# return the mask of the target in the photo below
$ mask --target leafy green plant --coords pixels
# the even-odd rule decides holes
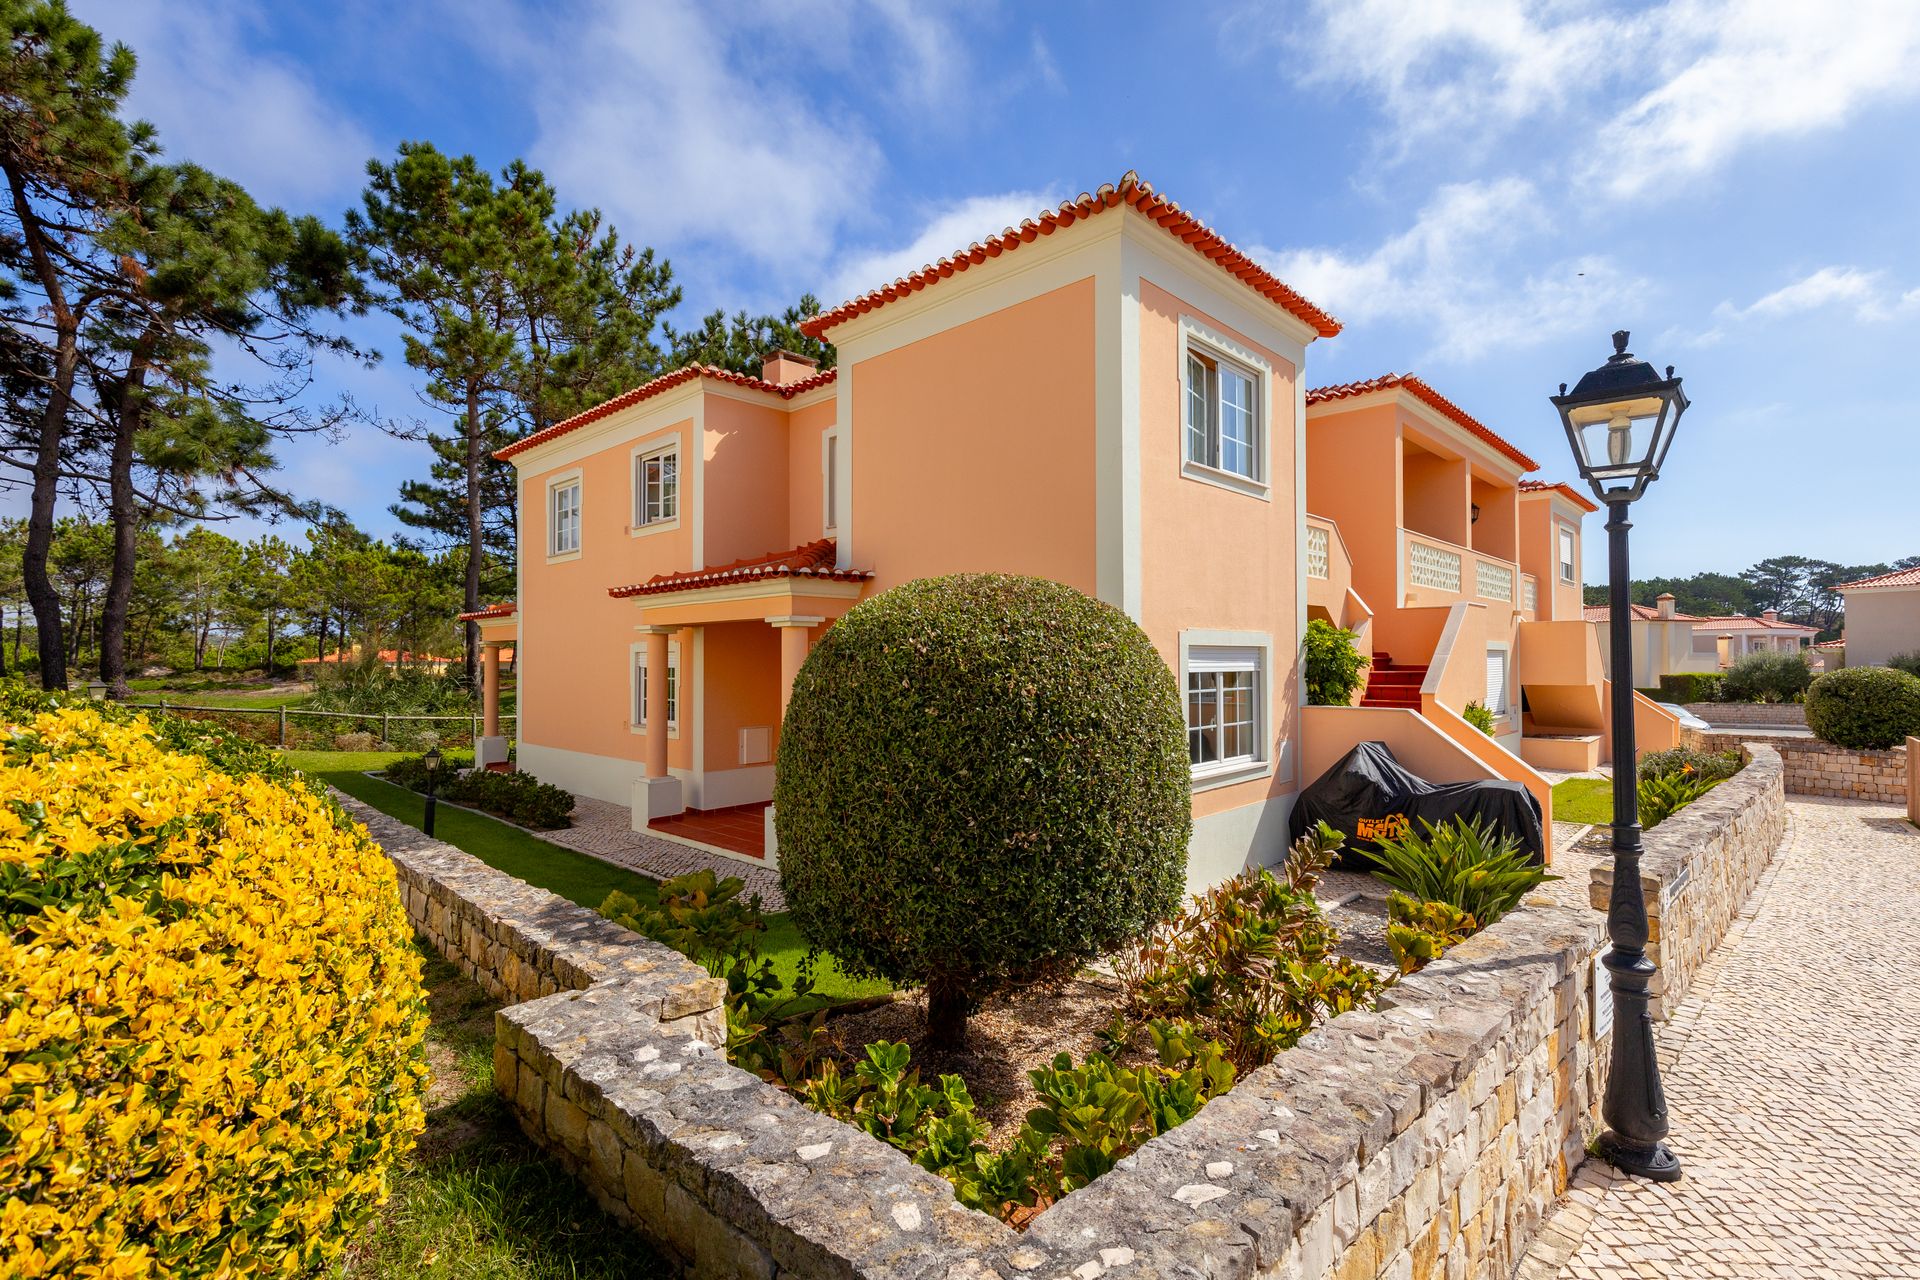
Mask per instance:
[[[1659,677],[1659,700],[1671,703],[1706,703],[1720,700],[1725,677],[1721,672],[1707,673],[1668,673]]]
[[[1752,702],[1775,703],[1796,701],[1805,694],[1813,678],[1812,672],[1805,658],[1798,653],[1773,652],[1751,654],[1737,660],[1726,671],[1721,688],[1722,699],[1731,702]]]
[[[1349,705],[1372,659],[1358,648],[1358,634],[1354,631],[1337,627],[1325,620],[1316,618],[1309,622],[1304,641],[1304,676],[1308,702],[1313,705]]]
[[[1371,1002],[1379,980],[1365,967],[1333,954],[1339,936],[1314,898],[1313,889],[1345,837],[1323,823],[1294,845],[1281,880],[1264,868],[1252,869],[1195,897],[1178,917],[1158,927],[1144,942],[1114,958],[1115,971],[1123,986],[1126,1015],[1136,1020],[1175,1019],[1187,1021],[1224,1044],[1229,1058],[1242,1069],[1260,1064],[1292,1045],[1318,1021]]]
[[[1920,649],[1890,656],[1887,660],[1885,666],[1915,676],[1920,678]]]
[[[796,677],[780,740],[775,799],[783,888],[795,922],[856,975],[925,987],[931,1043],[949,1048],[964,1040],[967,1013],[980,999],[1050,974],[1059,974],[1137,940],[1178,903],[1191,827],[1190,766],[1181,697],[1167,664],[1139,626],[1119,610],[1058,583],[1007,575],[964,574],[905,583],[855,607],[825,634]]]
[[[1808,726],[1820,739],[1853,749],[1883,749],[1901,744],[1908,735],[1920,735],[1920,678],[1888,667],[1852,667],[1821,675],[1809,688],[1805,706]]]
[[[1488,736],[1493,736],[1495,732],[1495,718],[1492,711],[1477,701],[1469,701],[1461,712],[1462,718]]]
[[[1496,921],[1541,883],[1560,878],[1529,862],[1516,837],[1497,831],[1491,822],[1461,818],[1440,825],[1422,818],[1423,831],[1409,830],[1405,835],[1380,839],[1378,851],[1362,850],[1378,864],[1375,875],[1391,887],[1420,902],[1448,904],[1472,916],[1483,927]]]
[[[1707,752],[1681,747],[1642,756],[1638,775],[1642,780],[1681,774],[1717,782],[1731,777],[1745,765],[1739,752]]]
[[[1397,891],[1389,894],[1388,944],[1402,975],[1414,972],[1440,956],[1446,948],[1456,944],[1479,930],[1480,926],[1472,915],[1448,903],[1435,901],[1420,902]]]
[[[1638,808],[1642,829],[1652,829],[1681,809],[1704,795],[1718,784],[1718,780],[1683,772],[1676,772],[1639,780],[1638,788]]]
[[[479,809],[533,829],[544,830],[568,827],[575,800],[572,794],[524,772],[503,772],[475,769],[457,771],[451,760],[442,764],[435,794],[446,801]],[[428,771],[423,759],[416,756],[393,761],[386,767],[385,776],[390,781],[420,793],[426,792]]]

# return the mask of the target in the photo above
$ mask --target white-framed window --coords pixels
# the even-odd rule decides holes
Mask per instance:
[[[678,520],[678,444],[670,444],[634,454],[633,494],[634,498],[633,527],[637,529],[672,523]]]
[[[1264,761],[1263,731],[1265,650],[1254,645],[1189,646],[1185,656],[1187,718],[1190,764],[1196,777],[1243,768]]]
[[[649,706],[647,687],[648,664],[644,644],[635,644],[632,651],[633,662],[630,728],[637,733],[646,729]],[[666,707],[669,736],[678,735],[678,705],[680,662],[679,643],[671,640],[668,646]]]
[[[841,501],[839,468],[840,450],[840,432],[835,428],[822,433],[822,477],[823,533],[834,534],[839,527]]]
[[[1186,462],[1257,482],[1263,480],[1260,391],[1262,380],[1259,372],[1197,342],[1189,342],[1185,353],[1184,382],[1184,457]]]
[[[1561,523],[1558,527],[1558,564],[1560,581],[1569,584],[1576,583],[1577,569],[1575,551],[1575,536],[1572,528]]]
[[[1488,646],[1486,653],[1486,695],[1482,704],[1496,719],[1505,717],[1508,713],[1509,651],[1505,646]]]
[[[581,548],[582,479],[576,474],[550,482],[548,494],[548,553],[552,556],[577,554]]]

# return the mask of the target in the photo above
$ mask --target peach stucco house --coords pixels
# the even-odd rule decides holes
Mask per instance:
[[[1839,587],[1845,606],[1844,661],[1849,666],[1885,665],[1890,657],[1920,651],[1920,565],[1844,584]]]
[[[775,857],[769,801],[786,692],[813,642],[857,602],[913,578],[962,571],[1024,572],[1064,582],[1127,611],[1160,649],[1187,697],[1193,793],[1189,882],[1196,887],[1284,854],[1286,819],[1297,791],[1356,741],[1381,739],[1432,778],[1517,777],[1545,791],[1524,758],[1531,737],[1600,732],[1604,696],[1591,629],[1579,623],[1577,572],[1561,582],[1555,556],[1576,556],[1585,501],[1563,486],[1522,486],[1532,462],[1413,379],[1307,395],[1307,349],[1339,324],[1132,174],[809,322],[838,352],[834,370],[774,351],[757,378],[698,366],[675,371],[501,450],[518,472],[520,547],[517,601],[481,612],[483,641],[518,645],[519,767],[581,794],[631,806],[635,827],[746,858]],[[1303,708],[1297,655],[1310,611],[1367,631],[1373,648],[1433,673],[1432,700],[1345,708]],[[1488,739],[1457,718],[1463,703],[1493,696],[1504,711],[1502,738]],[[482,756],[505,754],[494,715]],[[1508,654],[1495,690],[1488,654]]]

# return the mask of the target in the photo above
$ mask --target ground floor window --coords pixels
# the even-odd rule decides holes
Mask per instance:
[[[1508,710],[1508,650],[1502,646],[1490,646],[1486,652],[1486,697],[1483,705],[1496,718],[1504,717]]]
[[[648,722],[647,661],[644,646],[634,649],[634,668],[632,705],[633,717],[631,722],[634,728],[643,729]],[[669,731],[678,729],[678,703],[680,658],[678,643],[669,644],[666,683],[666,711]]]
[[[1262,704],[1262,651],[1250,647],[1195,647],[1188,650],[1186,695],[1190,761],[1195,773],[1253,763],[1261,759],[1260,709]]]

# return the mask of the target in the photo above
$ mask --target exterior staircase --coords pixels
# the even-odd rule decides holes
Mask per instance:
[[[1421,689],[1428,671],[1428,666],[1395,665],[1389,654],[1375,652],[1372,657],[1367,683],[1360,705],[1364,707],[1378,707],[1422,710]]]

